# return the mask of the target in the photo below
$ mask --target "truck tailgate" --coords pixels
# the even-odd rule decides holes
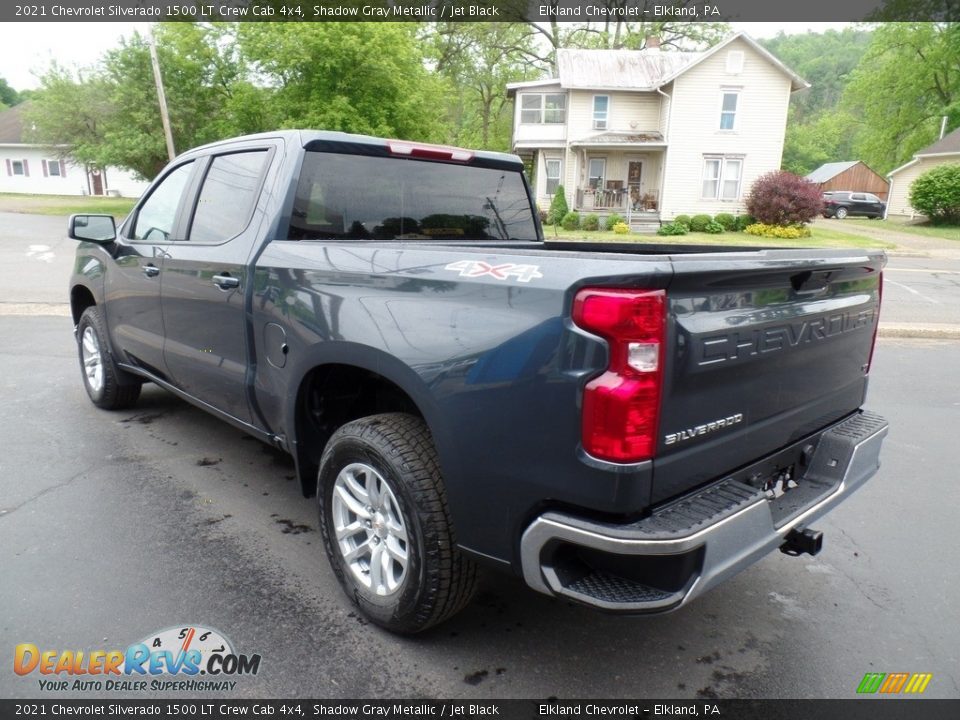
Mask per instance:
[[[886,261],[882,252],[794,251],[751,253],[722,253],[672,256],[675,273],[668,290],[668,320],[666,362],[651,501],[655,503],[679,494],[765,456],[856,411],[864,401],[868,368],[879,315],[882,269]]]

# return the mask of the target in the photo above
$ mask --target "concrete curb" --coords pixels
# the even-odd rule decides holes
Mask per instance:
[[[36,302],[18,303],[0,302],[0,316],[65,316],[69,317],[71,313],[69,304],[65,303],[46,303]]]
[[[904,338],[937,339],[960,340],[960,324],[936,323],[891,323],[881,322],[878,331],[878,337],[885,338]]]

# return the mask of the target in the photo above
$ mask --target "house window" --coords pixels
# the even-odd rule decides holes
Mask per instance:
[[[557,189],[561,183],[562,163],[561,159],[545,159],[546,191],[546,195],[554,195]]]
[[[566,122],[566,94],[523,94],[521,98],[521,123],[528,124],[561,124]]]
[[[720,126],[720,130],[732,130],[735,128],[739,97],[739,91],[723,91],[721,103]]]
[[[47,174],[52,177],[57,177],[61,176],[61,169],[59,160],[45,160],[44,162],[46,166]]]
[[[742,72],[744,64],[744,51],[731,51],[727,54],[726,63],[726,70],[727,74],[738,74]]]
[[[599,130],[606,130],[608,126],[609,96],[594,96],[593,101],[593,128]]]
[[[702,185],[702,199],[738,200],[740,196],[743,158],[713,157],[707,157],[704,162]]]
[[[12,174],[15,175],[24,176],[25,174],[24,162],[20,160],[13,160],[11,166],[12,164]]]
[[[601,191],[604,187],[605,167],[606,162],[605,158],[590,158],[588,166],[588,170],[589,188]]]

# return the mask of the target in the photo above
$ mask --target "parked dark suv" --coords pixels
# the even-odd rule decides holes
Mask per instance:
[[[846,191],[830,191],[823,194],[824,205],[822,213],[825,218],[832,218],[843,219],[849,216],[863,216],[871,218],[879,218],[884,216],[886,204],[875,195],[868,193],[861,193]]]

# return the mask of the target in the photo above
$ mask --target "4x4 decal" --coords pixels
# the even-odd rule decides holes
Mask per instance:
[[[457,272],[462,277],[479,277],[488,275],[498,280],[513,278],[520,282],[528,282],[533,279],[543,277],[538,265],[518,264],[508,263],[497,265],[492,265],[486,262],[480,261],[463,260],[448,264],[444,269]]]

